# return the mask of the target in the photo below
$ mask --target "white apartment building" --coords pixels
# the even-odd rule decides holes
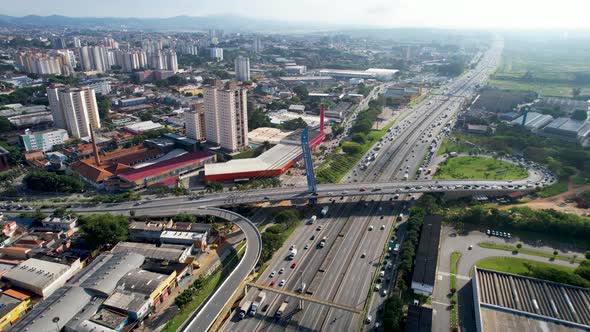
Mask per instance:
[[[27,152],[32,151],[40,150],[44,152],[51,151],[55,145],[64,144],[69,137],[67,131],[64,129],[53,129],[37,132],[33,132],[28,128],[23,135],[20,135],[24,146]]]
[[[79,50],[81,66],[84,71],[89,71],[104,72],[110,69],[112,64],[109,60],[107,49],[103,46],[82,46]]]
[[[54,122],[57,127],[67,130],[70,135],[74,137],[81,138],[89,137],[91,128],[97,129],[101,127],[95,93],[93,89],[87,87],[79,88],[69,88],[61,86],[49,86],[47,92],[50,106],[54,118]]]
[[[57,51],[53,51],[49,53],[39,52],[33,52],[29,51],[16,54],[15,58],[20,70],[29,73],[33,73],[41,75],[65,75],[65,76],[73,74],[73,68],[69,52],[66,50],[61,50]]]
[[[239,151],[248,145],[247,96],[247,90],[237,86],[236,82],[229,82],[224,84],[222,81],[216,81],[213,85],[204,87],[204,101],[206,133],[207,142],[218,144],[223,148],[232,152]]]
[[[203,104],[194,104],[190,110],[184,112],[185,122],[185,133],[187,137],[199,141],[204,141],[206,136],[205,127],[205,116]]]
[[[249,81],[250,79],[250,61],[248,57],[240,56],[238,56],[235,60],[235,66],[236,80],[243,81]]]
[[[210,55],[210,57],[216,61],[223,61],[223,48],[218,48],[214,47],[209,49]]]

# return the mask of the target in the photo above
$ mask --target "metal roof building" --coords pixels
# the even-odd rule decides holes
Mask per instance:
[[[406,323],[406,332],[430,332],[432,329],[432,316],[433,312],[432,308],[414,305],[408,305],[408,313]]]
[[[476,331],[585,331],[590,330],[590,290],[578,287],[527,277],[483,269],[475,267],[475,271],[472,279],[475,303]]]
[[[574,142],[581,138],[588,136],[590,132],[590,122],[574,120],[570,118],[558,118],[553,121],[544,128],[542,132],[543,136],[547,136],[570,141]]]
[[[79,270],[80,266],[79,259],[76,264],[68,265],[42,260],[34,258],[30,258],[16,266],[5,274],[3,278],[10,282],[12,285],[32,292],[43,297],[51,295],[55,290],[64,285],[69,278]]]
[[[120,253],[116,254],[103,254],[98,257],[81,273],[76,276],[64,286],[57,289],[48,297],[35,306],[32,311],[13,327],[14,331],[32,332],[43,331],[56,326],[54,319],[57,318],[60,327],[68,325],[71,330],[77,331],[76,327],[93,315],[104,301],[114,290],[122,276],[139,267],[143,262],[143,256],[133,253]]]
[[[424,219],[420,236],[420,240],[415,259],[414,270],[412,277],[411,287],[415,292],[429,296],[433,293],[437,265],[440,237],[443,215],[426,215]]]
[[[532,131],[536,131],[542,128],[546,125],[553,121],[553,117],[552,116],[534,112],[529,112],[526,119],[525,128]],[[523,115],[510,122],[516,125],[521,125],[523,120],[524,115]]]
[[[181,263],[185,261],[191,250],[191,246],[166,246],[158,247],[154,244],[131,242],[119,242],[111,251],[112,253],[129,252],[140,254],[146,258],[160,261],[175,262],[179,262]]]

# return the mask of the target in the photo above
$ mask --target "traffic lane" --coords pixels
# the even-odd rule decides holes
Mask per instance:
[[[333,261],[328,267],[320,284],[319,289],[318,296],[325,299],[331,299],[334,292],[339,285],[338,280],[343,277],[348,267],[345,263],[354,250],[353,246],[358,238],[364,230],[368,221],[369,216],[350,216],[355,219],[351,221],[351,226],[348,232],[343,237],[342,245],[338,248]],[[320,329],[323,322],[323,317],[327,309],[323,307],[310,307],[304,313],[300,323],[304,326],[316,330]],[[370,214],[374,206],[370,205],[364,208],[364,203],[361,203],[361,214]]]
[[[289,285],[292,285],[291,279],[299,277],[296,270],[290,268],[292,263],[303,260],[305,262],[313,251],[313,246],[306,250],[304,248],[305,244],[308,244],[312,235],[314,236],[316,241],[326,234],[329,230],[325,225],[329,223],[330,217],[326,218],[319,218],[314,225],[307,224],[307,221],[296,229],[301,231],[299,237],[295,240],[298,244],[298,248],[302,254],[297,256],[294,261],[286,261],[285,259],[291,242],[286,242],[280,250],[285,251],[285,255],[273,257],[269,266],[263,274],[265,276],[269,275],[273,270],[277,272],[274,280],[277,288],[281,279],[286,279],[285,289],[289,289]],[[261,325],[266,324],[272,320],[274,314],[282,302],[284,296],[271,293],[267,295],[266,304],[262,307],[269,305],[265,312],[261,311],[257,316],[246,321],[241,324],[245,330],[253,330],[262,329]],[[285,274],[277,274],[281,267],[285,269]],[[295,267],[298,269],[305,265],[300,263]],[[317,227],[323,225],[322,231],[317,231]],[[254,298],[257,292],[251,292],[250,296]],[[260,277],[258,282],[263,282],[264,278]],[[332,211],[329,216],[338,212]]]
[[[348,215],[352,209],[354,204],[345,204],[344,208],[340,209],[337,217],[327,220],[324,229],[327,232],[315,238],[314,245],[310,247],[308,256],[306,260],[298,263],[297,270],[294,274],[295,277],[287,281],[285,288],[295,291],[301,287],[301,278],[308,288],[311,283],[311,280],[327,255],[328,248],[332,246],[336,238],[339,231],[339,227],[333,227],[329,224],[333,224],[335,219],[338,219],[340,215]],[[290,314],[295,312],[298,305],[298,301],[290,301],[286,311]],[[273,311],[271,312],[275,312],[283,301],[290,298],[285,296],[280,296],[274,304]],[[319,242],[323,236],[327,236],[326,247],[322,248],[317,247]],[[285,320],[277,322],[284,326]],[[260,331],[265,327],[259,327]],[[267,321],[268,324],[273,321]],[[316,225],[309,225],[314,226],[314,230]]]
[[[357,251],[351,270],[353,272],[352,278],[347,277],[342,288],[344,291],[340,294],[338,302],[348,304],[359,307],[364,307],[367,299],[367,295],[371,290],[371,285],[376,273],[380,272],[380,261],[383,253],[383,249],[388,240],[393,223],[393,217],[389,216],[383,219],[380,217],[385,213],[381,213],[373,217],[371,224],[374,228],[373,231],[366,231],[367,238],[365,239],[364,246]],[[332,311],[333,318],[338,318],[336,324],[332,324],[332,330],[337,331],[344,331],[348,326],[357,327],[363,317],[352,313]],[[360,258],[363,253],[367,254],[365,258]],[[382,224],[386,229],[381,229]],[[375,296],[379,297],[381,296],[375,293]]]
[[[304,250],[305,243],[309,238],[314,230],[306,226],[306,219],[301,226],[297,227],[291,237],[289,238],[290,242],[286,242],[271,259],[269,265],[261,274],[257,280],[258,283],[264,283],[268,285],[273,281],[277,284],[283,279],[290,278],[292,275],[289,262],[285,260],[289,250],[289,246],[293,244],[298,248],[301,257],[307,253]],[[255,318],[248,318],[241,321],[234,319],[226,325],[228,330],[232,331],[237,329],[248,330],[254,330],[257,321],[266,319],[265,316],[269,315],[271,310],[267,310],[258,312]],[[246,296],[246,300],[254,300],[258,293],[254,287]],[[277,295],[267,292],[267,297],[264,304],[261,309],[267,304],[271,303]],[[285,274],[278,273],[281,268],[285,268]],[[276,275],[272,278],[268,277],[274,270]]]

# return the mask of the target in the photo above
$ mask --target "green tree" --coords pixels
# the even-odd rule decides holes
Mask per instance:
[[[288,120],[282,123],[282,128],[286,130],[294,130],[307,127],[307,123],[300,117],[299,118]]]
[[[256,108],[250,103],[248,103],[248,126],[249,130],[253,130],[262,127],[270,127],[271,123],[270,119],[266,113],[264,112],[262,108]]]
[[[101,120],[106,122],[110,122],[110,119],[108,118],[108,114],[110,110],[112,102],[110,98],[102,95],[103,94],[97,94],[96,96],[98,109],[99,113],[99,116]]]
[[[295,93],[303,100],[307,99],[309,95],[309,92],[306,86],[304,85],[299,85],[293,88],[293,92]]]
[[[12,131],[14,128],[14,127],[10,121],[5,117],[4,116],[0,116],[0,133],[4,133]]]
[[[366,143],[367,139],[366,135],[362,133],[356,133],[352,135],[351,139],[352,141],[357,143],[362,144]]]
[[[383,315],[383,327],[384,331],[402,331],[403,315],[403,309],[404,303],[399,297],[393,296],[386,300],[384,304]]]
[[[9,152],[8,159],[9,164],[12,165],[19,165],[23,159],[23,151],[19,148],[11,145],[3,141],[0,141],[0,146]]]
[[[360,153],[362,150],[362,146],[359,144],[355,142],[346,142],[342,144],[342,149],[345,153],[353,155],[356,154]]]
[[[571,118],[571,119],[581,121],[586,121],[587,119],[587,111],[585,110],[576,110],[572,113]]]
[[[581,88],[577,87],[578,88],[572,88],[572,95],[574,99],[578,98],[580,96],[581,92]]]
[[[80,192],[84,189],[84,184],[80,178],[76,176],[59,175],[52,172],[38,171],[28,173],[24,178],[23,181],[27,188],[34,191],[46,192],[53,191],[63,193],[71,193]]]
[[[79,220],[83,233],[85,245],[91,249],[96,249],[108,244],[114,245],[120,241],[126,240],[128,235],[128,221],[125,216],[108,214],[93,214],[81,216]]]

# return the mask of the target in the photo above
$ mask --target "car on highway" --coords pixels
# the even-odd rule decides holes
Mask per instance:
[[[385,225],[381,225],[381,230],[384,230],[385,229]]]
[[[274,287],[275,285],[275,281],[274,280],[270,282],[272,283],[269,284],[269,287]]]
[[[296,264],[298,263],[294,262],[291,264],[291,268],[293,269],[298,265]]]
[[[281,268],[278,273],[281,274],[283,274],[285,270],[285,268]]]
[[[365,258],[366,257],[366,253],[363,252],[361,255],[361,258]]]
[[[276,274],[276,271],[272,271],[269,276],[269,278],[273,278]]]
[[[322,230],[322,226],[320,225],[318,225],[316,229],[316,231],[321,231]]]
[[[283,281],[282,279],[278,285],[278,287],[283,287],[284,286],[286,282],[284,278]]]
[[[311,242],[312,241],[315,239],[315,235],[312,235],[310,238]]]
[[[372,231],[374,227],[371,225],[370,225],[368,229],[370,231]]]
[[[304,247],[305,250],[309,249],[309,244],[306,244]]]

